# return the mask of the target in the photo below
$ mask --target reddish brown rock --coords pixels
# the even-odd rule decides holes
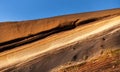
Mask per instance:
[[[15,71],[22,72],[47,72],[55,68],[65,64],[67,63],[76,62],[88,61],[101,55],[106,54],[106,51],[113,51],[119,49],[120,49],[120,9],[113,9],[111,10],[106,10],[102,11],[92,12],[77,14],[67,15],[49,18],[44,19],[27,21],[15,22],[6,22],[0,23],[0,34],[1,32],[0,39],[0,71],[5,72],[11,72]],[[115,68],[114,65],[113,68]]]

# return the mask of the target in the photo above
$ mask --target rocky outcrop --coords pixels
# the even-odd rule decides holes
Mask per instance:
[[[18,22],[8,22],[0,23],[0,34],[1,32],[0,39],[0,71],[7,72],[17,71],[20,72],[47,72],[56,67],[62,65],[66,63],[75,62],[87,61],[98,56],[101,56],[101,54],[105,54],[107,50],[115,50],[119,49],[120,37],[120,9],[114,9],[110,10],[106,10],[102,11],[92,12],[77,14],[68,15],[55,17],[37,20],[26,21]]]

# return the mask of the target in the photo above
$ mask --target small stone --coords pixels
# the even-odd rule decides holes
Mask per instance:
[[[88,56],[86,55],[84,56],[83,57],[84,60],[88,59]]]
[[[115,65],[113,65],[112,68],[115,68]]]

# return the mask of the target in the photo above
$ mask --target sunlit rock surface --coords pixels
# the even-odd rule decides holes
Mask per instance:
[[[101,62],[105,61],[108,59],[102,60],[104,59],[101,60],[101,58],[107,55],[109,56],[113,56],[114,57],[112,52],[117,51],[117,57],[112,61],[120,61],[119,53],[120,45],[120,9],[111,9],[113,10],[108,10],[92,12],[85,13],[75,14],[60,16],[49,18],[44,19],[27,21],[15,22],[6,22],[0,23],[0,71],[5,72],[34,72],[47,72],[52,71],[52,72],[56,71],[60,71],[62,65],[62,69],[64,69],[64,67],[68,66],[70,67],[73,63],[75,64],[83,62],[88,62],[88,65],[84,65],[84,67],[90,65],[91,65],[91,61],[95,59],[100,59]],[[104,63],[99,65],[99,61],[97,64],[98,68],[99,66],[104,68],[104,64],[107,64],[107,62]],[[120,71],[119,66],[120,68],[120,62],[117,62],[118,66],[116,66],[118,72]],[[103,72],[102,68],[101,70],[96,72]],[[84,71],[86,72],[90,72],[88,68],[88,71]],[[91,72],[95,70],[96,69],[92,69]],[[93,67],[95,66],[97,65],[93,65]]]

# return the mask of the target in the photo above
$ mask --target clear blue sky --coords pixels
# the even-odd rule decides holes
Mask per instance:
[[[25,20],[38,19],[43,18],[56,16],[60,15],[69,14],[85,12],[100,10],[116,8],[120,8],[120,0],[0,0],[0,22],[5,21],[18,21]]]

